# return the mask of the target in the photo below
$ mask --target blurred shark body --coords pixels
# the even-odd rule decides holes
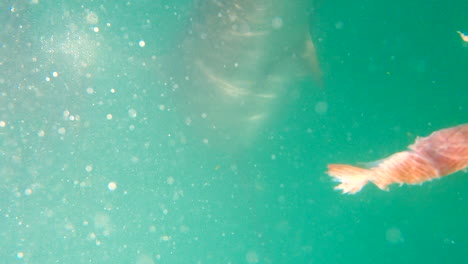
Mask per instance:
[[[186,125],[197,130],[196,135],[205,143],[229,150],[250,147],[258,136],[262,134],[268,121],[274,120],[274,116],[294,93],[289,88],[292,83],[300,78],[309,78],[319,82],[321,77],[314,46],[309,34],[310,1],[260,0],[195,0],[190,29],[177,51],[177,55],[170,58],[173,69],[171,79],[175,88],[176,108],[183,118]]]

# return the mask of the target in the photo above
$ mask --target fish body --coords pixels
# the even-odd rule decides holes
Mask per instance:
[[[374,167],[368,168],[362,168],[350,165],[340,164],[328,164],[328,174],[341,183],[334,188],[342,191],[344,193],[349,193],[353,194],[360,191],[368,182],[372,182],[378,186],[381,190],[387,190],[389,185],[394,183],[403,184],[419,184],[437,178],[448,175],[468,167],[468,124],[463,124],[458,126],[437,131],[426,137],[416,139],[415,143],[408,147],[409,150],[396,153],[384,159]]]

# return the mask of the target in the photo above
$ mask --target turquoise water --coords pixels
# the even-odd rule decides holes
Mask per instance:
[[[217,15],[200,8],[198,1],[102,1],[2,1],[0,7],[0,263],[422,263],[465,263],[468,246],[466,173],[460,172],[439,180],[413,186],[391,186],[388,193],[370,185],[355,195],[343,195],[332,189],[335,184],[325,172],[327,163],[356,163],[377,160],[404,149],[418,136],[425,136],[436,130],[467,122],[466,70],[468,66],[468,44],[461,39],[457,31],[468,33],[467,1],[413,3],[398,1],[383,4],[378,1],[318,1],[296,11],[298,15],[280,17],[284,27],[293,28],[284,35],[288,40],[296,30],[307,28],[312,37],[322,75],[321,80],[296,75],[296,69],[280,59],[254,65],[271,70],[243,78],[250,92],[262,85],[280,98],[273,102],[246,95],[248,105],[235,108],[221,97],[209,97],[202,89],[218,89],[225,86],[202,86],[232,79],[213,74],[195,62],[198,58],[208,65],[212,58],[229,58],[230,54],[243,55],[242,48],[206,50],[203,45],[194,48],[189,40],[192,22]],[[290,54],[277,48],[282,39],[261,44],[250,56],[252,61],[269,49]],[[198,119],[206,109],[210,111],[205,119],[216,116],[215,128],[189,116],[194,113]],[[242,123],[245,108],[266,117]],[[200,22],[199,34],[210,32],[213,24]],[[204,74],[190,75],[190,69],[198,65]],[[293,12],[295,3],[277,2]],[[241,68],[252,62],[239,59]],[[307,19],[295,19],[305,12]],[[265,53],[275,58],[277,52]]]

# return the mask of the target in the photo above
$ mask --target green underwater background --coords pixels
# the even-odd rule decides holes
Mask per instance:
[[[370,184],[354,195],[344,195],[333,189],[336,184],[326,173],[328,163],[357,164],[381,159],[406,148],[419,136],[425,136],[436,130],[466,123],[468,115],[468,45],[457,31],[468,33],[468,1],[312,1],[308,26],[323,76],[321,82],[301,78],[290,85],[294,93],[272,109],[269,122],[261,124],[246,145],[212,142],[193,124],[189,124],[178,108],[173,86],[162,72],[160,61],[177,71],[177,62],[169,55],[185,36],[198,1],[185,0],[169,1],[85,1],[3,0],[0,7],[0,264],[21,263],[218,263],[468,263],[468,178],[465,171],[419,185],[392,185],[387,193]]]

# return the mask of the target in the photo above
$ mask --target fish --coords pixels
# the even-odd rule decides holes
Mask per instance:
[[[336,181],[341,183],[334,188],[344,193],[353,194],[358,192],[369,182],[373,183],[382,190],[388,190],[388,185],[396,183],[401,185],[404,184],[418,184],[455,173],[468,167],[468,124],[462,124],[457,126],[436,131],[426,137],[418,137],[413,144],[409,146],[407,151],[398,152],[380,161],[369,168],[365,168],[343,164],[329,164],[327,173]]]
[[[464,42],[468,42],[468,35],[460,31],[456,31]]]
[[[164,68],[173,68],[167,82],[174,90],[175,111],[180,115],[187,126],[194,128],[199,138],[208,144],[221,145],[227,149],[251,146],[255,142],[255,138],[263,131],[268,121],[274,120],[276,115],[297,93],[292,87],[295,81],[309,78],[316,87],[320,87],[322,75],[315,46],[309,31],[310,17],[313,9],[309,1],[263,0],[202,0],[194,2],[189,29],[174,54],[170,56]]]

